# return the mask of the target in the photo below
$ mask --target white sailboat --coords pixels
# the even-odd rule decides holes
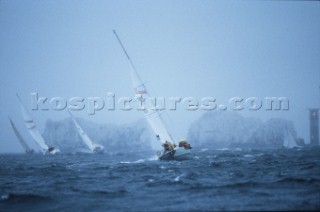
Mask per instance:
[[[284,137],[283,147],[287,148],[291,148],[290,149],[295,147],[299,147],[298,146],[295,140],[292,135],[288,130],[286,126],[286,131]]]
[[[53,147],[49,147],[49,145],[47,145],[44,139],[36,127],[36,126],[33,120],[29,114],[28,114],[26,109],[23,104],[20,98],[17,93],[17,97],[20,103],[20,105],[23,117],[24,120],[27,128],[30,134],[33,138],[37,144],[40,148],[43,154],[52,154],[52,155],[57,153],[61,151],[57,148]]]
[[[72,112],[68,111],[71,117],[73,122],[75,125],[80,136],[87,147],[94,153],[102,153],[104,149],[105,148],[101,145],[97,144],[93,142],[92,141],[82,128],[78,123],[74,117],[71,113]]]
[[[116,37],[126,56],[128,62],[131,68],[130,71],[132,82],[134,89],[135,94],[135,98],[139,100],[139,103],[144,114],[149,124],[153,130],[155,134],[157,139],[161,142],[164,147],[169,146],[170,148],[165,151],[158,152],[158,156],[160,160],[185,159],[190,153],[191,149],[190,145],[185,147],[183,145],[175,146],[175,142],[173,138],[167,129],[162,119],[161,114],[150,99],[150,97],[148,93],[145,85],[142,81],[129,56],[118,36],[114,29],[114,33]],[[187,143],[184,140],[183,143]]]
[[[23,148],[26,154],[27,153],[29,154],[34,153],[34,150],[30,148],[26,142],[22,137],[17,129],[14,124],[10,117],[8,117],[14,132],[19,142]]]

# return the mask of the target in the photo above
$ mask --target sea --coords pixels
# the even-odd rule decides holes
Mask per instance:
[[[50,155],[46,156],[39,154],[0,154],[0,211],[267,211],[320,210],[320,148],[252,150],[243,150],[238,148],[213,150],[207,149],[193,149],[190,159],[182,161],[159,161],[153,151],[121,153],[87,154],[83,153]]]

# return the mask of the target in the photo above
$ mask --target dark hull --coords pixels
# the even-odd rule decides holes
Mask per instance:
[[[176,151],[174,150],[170,151],[165,153],[160,156],[159,155],[159,160],[174,160],[174,156]]]
[[[178,148],[173,150],[172,150],[160,155],[159,158],[159,160],[184,160],[188,159],[188,157],[190,153],[190,149]]]

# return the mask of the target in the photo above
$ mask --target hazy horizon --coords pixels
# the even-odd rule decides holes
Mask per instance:
[[[218,104],[227,104],[229,99],[233,97],[249,98],[286,97],[290,103],[290,110],[268,111],[263,109],[256,111],[245,110],[240,112],[244,117],[254,117],[265,121],[271,118],[284,118],[293,121],[299,137],[309,144],[309,123],[308,108],[319,107],[320,95],[320,26],[320,2],[306,1],[245,1],[239,2],[209,1],[54,1],[11,1],[1,0],[0,7],[1,76],[0,80],[2,109],[0,113],[0,152],[23,152],[15,137],[7,117],[10,116],[25,139],[32,142],[23,121],[16,93],[18,93],[34,119],[39,129],[43,132],[46,120],[60,120],[70,117],[66,111],[43,110],[31,111],[31,93],[35,92],[48,98],[59,97],[66,99],[73,97],[98,97],[107,98],[108,91],[114,93],[117,97],[134,96],[127,61],[112,31],[116,29],[141,77],[146,84],[151,96],[160,97],[194,97],[199,99],[208,96],[216,98]],[[85,111],[74,112],[75,117],[80,117],[93,122],[122,124],[129,123],[145,118],[140,111],[105,110],[97,111],[95,115],[90,115]],[[204,110],[187,111],[180,107],[175,111],[168,111],[172,133],[178,138],[186,137],[189,125],[203,115]]]

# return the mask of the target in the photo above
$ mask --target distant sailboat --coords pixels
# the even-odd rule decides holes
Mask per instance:
[[[298,147],[298,146],[295,140],[292,135],[288,130],[286,126],[286,131],[284,137],[283,147],[287,148],[291,148]]]
[[[190,154],[191,148],[189,144],[184,140],[180,142],[178,147],[173,147],[175,146],[171,145],[175,143],[173,138],[166,128],[161,116],[161,113],[155,107],[151,100],[144,83],[143,83],[130,58],[126,51],[115,30],[114,29],[114,33],[116,37],[126,56],[128,62],[131,68],[130,70],[132,82],[134,89],[136,99],[140,99],[141,109],[144,113],[146,119],[156,135],[157,140],[161,142],[164,147],[171,147],[166,151],[158,152],[158,156],[160,160],[184,159]]]
[[[68,111],[75,125],[80,136],[87,147],[94,153],[102,153],[104,149],[104,147],[102,145],[96,144],[93,142],[92,141],[75,119],[73,115],[72,115],[70,111]]]
[[[17,97],[20,103],[22,114],[27,128],[30,134],[41,149],[42,153],[45,154],[55,154],[59,152],[61,151],[57,148],[53,147],[49,147],[49,145],[47,145],[44,139],[36,127],[36,126],[33,120],[29,115],[20,98],[17,93]]]
[[[10,118],[11,117],[8,117],[14,132],[19,142],[23,148],[26,154],[27,153],[29,154],[34,153],[34,150],[29,147],[25,140],[24,140],[15,126],[13,122]]]

